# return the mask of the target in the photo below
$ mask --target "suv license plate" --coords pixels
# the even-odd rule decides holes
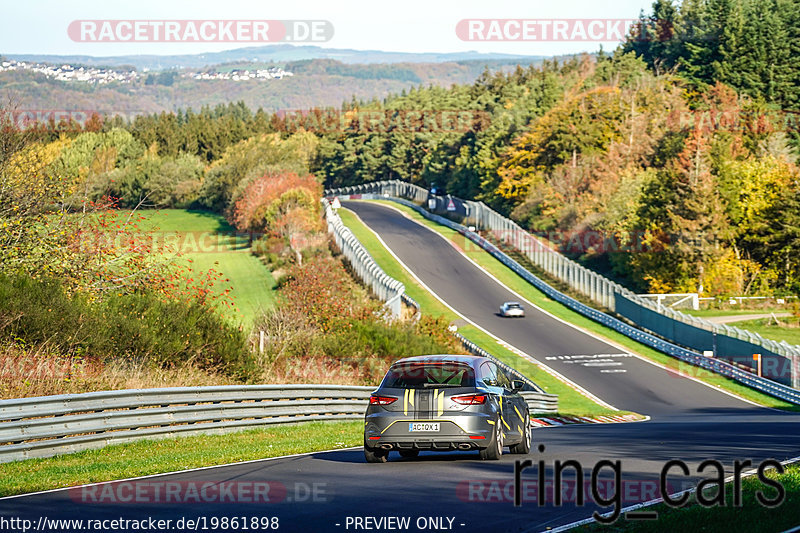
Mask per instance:
[[[409,423],[409,432],[440,432],[440,423],[424,423],[418,422],[416,423]]]

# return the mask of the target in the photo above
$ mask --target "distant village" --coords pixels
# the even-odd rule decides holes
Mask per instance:
[[[67,64],[58,66],[40,63],[32,63],[10,59],[0,61],[0,72],[19,70],[26,70],[43,74],[47,77],[62,81],[76,81],[100,85],[114,82],[123,83],[131,83],[146,76],[134,70],[119,70],[80,66],[74,66]],[[179,77],[199,80],[231,80],[236,81],[281,79],[294,74],[279,67],[271,67],[264,69],[220,71],[208,70],[197,72],[181,72]]]
[[[43,74],[48,77],[63,81],[78,81],[96,84],[105,84],[113,82],[130,83],[138,78],[139,74],[135,70],[121,71],[90,67],[77,67],[66,64],[58,66],[40,63],[30,63],[11,59],[0,62],[0,71],[26,70]]]
[[[218,72],[210,71],[187,73],[182,74],[182,77],[200,80],[215,80],[220,79],[238,81],[242,81],[254,79],[279,79],[289,76],[293,76],[292,72],[286,71],[279,67],[271,67],[267,69],[245,70],[233,70],[229,72]]]

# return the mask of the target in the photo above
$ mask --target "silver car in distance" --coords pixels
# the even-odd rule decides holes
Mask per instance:
[[[512,301],[510,301],[502,304],[500,308],[500,315],[504,317],[524,317],[525,315],[524,309],[520,303]]]
[[[434,451],[471,450],[478,451],[482,459],[499,459],[507,445],[511,453],[528,454],[531,446],[531,427],[527,404],[519,392],[525,386],[523,381],[509,379],[505,371],[489,359],[470,355],[427,355],[402,359],[392,364],[378,389],[372,393],[365,417],[364,452],[368,463],[385,463],[390,452],[397,451],[403,457],[416,457],[421,450]]]

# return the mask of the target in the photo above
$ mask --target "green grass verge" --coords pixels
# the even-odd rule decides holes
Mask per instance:
[[[107,446],[103,448],[47,458],[0,464],[0,496],[5,496],[92,483],[258,459],[361,445],[363,438],[363,420],[340,422],[310,422],[275,426],[221,435],[209,435],[189,436],[159,440],[147,440]]]
[[[181,261],[192,262],[188,264],[195,271],[217,270],[223,277],[215,286],[217,294],[229,288],[234,305],[233,309],[226,306],[219,306],[220,313],[233,323],[240,324],[249,329],[262,311],[274,306],[275,292],[275,281],[271,273],[258,258],[252,255],[246,237],[235,237],[235,229],[221,216],[212,212],[175,209],[141,210],[136,213],[144,218],[138,225],[139,231],[159,234],[159,242],[180,242]]]
[[[773,308],[768,308],[766,309],[701,309],[697,310],[689,309],[678,309],[676,310],[690,315],[703,318],[710,317],[735,316],[740,315],[748,315],[791,312],[787,309]]]
[[[729,325],[757,333],[766,338],[778,341],[785,341],[791,344],[800,345],[800,327],[776,326],[772,320],[773,325],[768,325],[771,319],[757,319],[752,320],[736,322]],[[786,317],[778,319],[782,321],[787,321],[791,320],[797,324],[797,318]]]
[[[627,350],[679,372],[690,375],[709,384],[764,406],[793,411],[800,411],[800,407],[754,390],[726,377],[689,365],[665,354],[642,344],[612,329],[595,322],[551,299],[526,281],[481,248],[453,230],[430,221],[408,207],[389,201],[378,201],[400,210],[415,220],[443,235],[457,245],[470,258],[507,286],[531,302],[549,313],[593,334],[600,338],[622,346]]]
[[[574,416],[585,416],[609,414],[620,414],[597,404],[554,376],[519,356],[509,349],[501,345],[493,338],[482,330],[471,325],[459,326],[459,332],[467,338],[534,381],[546,391],[559,396],[559,414]],[[435,316],[442,316],[452,322],[460,318],[418,283],[413,277],[389,252],[371,230],[366,227],[354,213],[345,209],[340,209],[339,214],[344,222],[369,252],[378,265],[390,276],[404,283],[407,295],[416,300],[425,313]]]
[[[750,533],[770,533],[778,531],[785,531],[797,526],[800,521],[800,466],[788,467],[783,475],[769,470],[766,477],[780,481],[786,492],[785,499],[779,507],[771,509],[760,505],[756,497],[756,492],[761,491],[766,498],[774,499],[778,495],[774,489],[763,484],[754,476],[742,479],[742,493],[741,506],[737,507],[733,505],[734,485],[728,482],[725,487],[725,504],[708,508],[701,506],[693,494],[685,507],[672,509],[665,504],[650,506],[646,510],[658,512],[658,521],[627,521],[621,516],[614,525],[606,526],[594,523],[579,528],[575,531],[630,532],[694,531],[726,533],[732,531],[746,531]],[[711,499],[717,494],[717,488],[710,488],[703,492],[706,498]]]
[[[187,253],[183,256],[187,259],[191,259],[194,270],[208,270],[213,268],[225,277],[214,287],[218,292],[230,287],[230,294],[233,299],[234,309],[220,306],[221,312],[231,321],[244,325],[248,329],[252,326],[256,318],[266,310],[274,306],[276,294],[275,290],[276,282],[270,271],[258,258],[248,252]],[[230,281],[224,282],[227,277]]]

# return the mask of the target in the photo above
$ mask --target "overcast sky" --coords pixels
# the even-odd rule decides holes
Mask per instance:
[[[598,50],[600,42],[480,42],[459,40],[454,29],[461,19],[634,19],[642,9],[649,11],[652,0],[619,0],[615,1],[581,0],[410,0],[391,1],[371,0],[286,0],[282,1],[226,0],[137,0],[128,2],[101,0],[3,0],[0,22],[0,54],[82,54],[96,56],[131,54],[176,54],[223,50],[254,45],[250,43],[212,43],[204,42],[182,43],[88,43],[71,41],[66,28],[74,20],[210,20],[229,19],[252,20],[294,20],[322,19],[332,22],[335,34],[329,42],[312,44],[332,48],[413,52],[457,52],[470,50],[532,55],[549,55]],[[604,42],[606,51],[616,46],[617,42]]]

